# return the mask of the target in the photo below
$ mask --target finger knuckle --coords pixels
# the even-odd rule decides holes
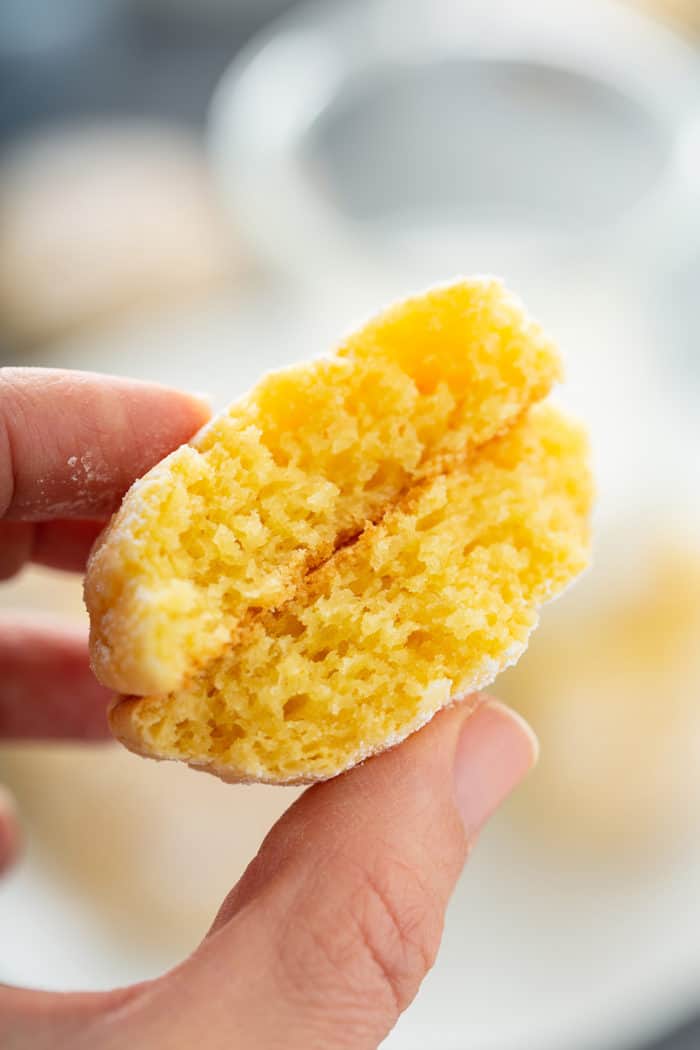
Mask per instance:
[[[361,947],[374,967],[375,975],[390,994],[397,1012],[401,1012],[413,998],[421,981],[434,962],[442,924],[429,892],[411,869],[402,863],[386,861],[371,869],[364,870],[349,909]]]
[[[295,929],[286,936],[285,969],[297,986],[297,992],[308,996],[310,987],[342,999],[350,1012],[354,1007],[385,1020],[388,1028],[412,1000],[422,980],[434,962],[442,928],[442,913],[433,896],[412,868],[399,861],[385,859],[370,866],[344,859],[342,877],[318,874],[328,888],[328,878],[335,878],[335,891],[329,895],[319,883],[293,920]]]

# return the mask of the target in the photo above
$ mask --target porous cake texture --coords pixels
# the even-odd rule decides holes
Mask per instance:
[[[113,730],[128,746],[151,757],[181,759],[233,780],[301,781],[327,778],[408,735],[452,698],[487,684],[524,649],[541,604],[559,592],[586,565],[591,488],[585,435],[550,406],[535,407],[561,373],[556,349],[497,280],[482,279],[454,283],[394,306],[346,341],[334,355],[271,375],[133,486],[91,557],[86,584],[93,664],[100,679],[123,695],[110,713]]]

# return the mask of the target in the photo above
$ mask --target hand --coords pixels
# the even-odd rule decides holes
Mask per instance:
[[[107,993],[55,994],[0,987],[0,1045],[6,1050],[116,1050],[122,1048],[229,1050],[374,1050],[412,1000],[437,951],[447,902],[471,845],[488,817],[528,771],[537,756],[534,736],[516,714],[479,695],[452,706],[404,744],[327,783],[308,789],[271,831],[254,861],[225,901],[206,939],[186,961],[159,979]],[[7,578],[29,561],[80,571],[94,538],[132,480],[190,436],[206,420],[206,410],[196,399],[152,385],[76,373],[0,369],[0,578]],[[0,738],[105,738],[107,694],[91,677],[84,638],[74,631],[0,620]],[[18,831],[10,802],[0,796],[0,868],[8,866],[17,849]]]

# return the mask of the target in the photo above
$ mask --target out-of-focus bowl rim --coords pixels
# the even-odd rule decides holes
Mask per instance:
[[[609,225],[576,236],[576,253],[601,250],[601,242],[619,246],[629,262],[667,238],[685,238],[688,215],[699,198],[700,172],[687,170],[687,137],[697,134],[700,99],[700,61],[693,47],[649,16],[609,0],[591,0],[585,5],[564,5],[556,0],[532,0],[513,18],[485,0],[471,0],[459,6],[435,0],[409,0],[411,11],[423,17],[412,19],[404,2],[406,18],[395,38],[387,30],[394,0],[354,0],[350,3],[322,4],[315,0],[278,19],[249,45],[224,75],[211,103],[209,136],[210,158],[224,197],[245,237],[263,261],[292,276],[318,277],[338,261],[365,271],[375,257],[386,263],[391,250],[379,235],[363,227],[361,231],[320,197],[305,169],[301,148],[316,120],[334,99],[340,86],[364,64],[412,57],[422,48],[422,57],[504,57],[573,72],[621,91],[669,133],[669,159],[658,185]],[[344,47],[348,27],[369,13],[380,30],[363,38],[361,58],[348,56],[352,46]],[[550,233],[527,241],[524,251],[551,254],[571,247],[570,235]],[[421,31],[427,12],[440,12],[451,21],[430,40]]]

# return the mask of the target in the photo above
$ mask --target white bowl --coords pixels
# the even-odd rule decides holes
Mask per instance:
[[[388,272],[415,273],[414,280],[438,278],[456,269],[549,269],[603,258],[637,270],[671,238],[686,236],[687,218],[700,201],[697,163],[690,172],[683,161],[700,105],[697,53],[647,17],[616,3],[531,0],[526,4],[496,4],[486,0],[354,0],[346,3],[310,4],[277,21],[235,61],[220,85],[211,109],[211,153],[219,179],[236,219],[263,260],[293,276],[318,281],[335,271],[369,284]]]

